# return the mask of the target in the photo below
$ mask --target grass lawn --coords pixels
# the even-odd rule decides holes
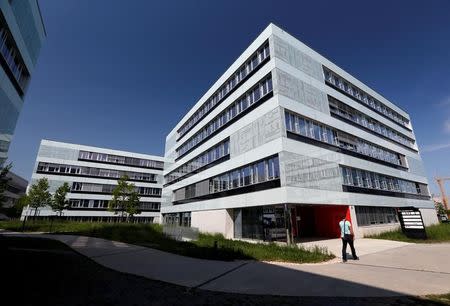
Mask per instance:
[[[383,239],[407,242],[422,243],[431,243],[450,242],[450,223],[442,223],[426,227],[426,231],[428,238],[427,240],[417,239],[412,239],[405,236],[400,229],[393,231],[383,233],[376,235],[366,237],[368,238]]]
[[[436,302],[440,303],[443,305],[450,305],[450,293],[446,293],[448,294],[438,295],[430,295],[423,297],[426,299]]]
[[[181,255],[199,258],[230,261],[239,259],[246,260],[275,261],[302,263],[314,263],[326,261],[336,257],[326,249],[317,247],[308,249],[295,246],[290,247],[278,245],[274,243],[268,244],[244,242],[226,239],[221,235],[200,234],[198,240],[189,242],[178,241],[168,238],[163,234],[161,225],[156,224],[98,223],[59,221],[55,221],[52,226],[52,232],[96,237],[145,246]],[[50,231],[50,221],[27,221],[26,231]],[[0,228],[16,231],[20,231],[22,226],[21,221],[0,221]]]

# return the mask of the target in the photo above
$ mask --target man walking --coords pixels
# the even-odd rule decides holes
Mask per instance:
[[[354,233],[350,221],[346,220],[345,214],[339,224],[341,231],[341,237],[343,245],[342,248],[342,258],[343,262],[347,262],[347,252],[346,254],[347,247],[347,243],[350,245],[352,256],[354,260],[358,260],[359,258],[357,257],[353,242],[354,238]]]

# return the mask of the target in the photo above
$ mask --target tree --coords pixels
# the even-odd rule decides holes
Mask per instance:
[[[435,206],[435,208],[437,212],[438,215],[446,214],[446,211],[443,205],[443,203],[435,200],[434,202]]]
[[[52,198],[50,192],[48,191],[49,187],[48,179],[44,178],[40,178],[36,183],[31,186],[29,191],[28,194],[28,199],[29,205],[30,207],[35,209],[34,217],[35,216],[36,217],[38,209],[47,205],[50,205],[52,201],[51,202]]]
[[[4,194],[8,187],[8,183],[10,179],[11,178],[7,177],[8,174],[12,166],[10,163],[9,165],[0,168],[0,208],[4,206],[3,205],[6,201],[6,197]]]
[[[54,194],[51,202],[51,206],[52,210],[58,213],[61,218],[62,214],[62,211],[65,209],[69,206],[69,202],[66,197],[67,197],[67,193],[70,192],[70,188],[68,183],[66,182],[58,188]]]
[[[134,184],[128,182],[128,176],[124,175],[118,181],[118,185],[114,189],[112,194],[112,198],[108,204],[108,210],[113,211],[116,215],[119,211],[121,214],[122,222],[126,212],[127,216],[127,221],[131,217],[140,212],[138,211],[139,206],[140,198],[137,192]]]

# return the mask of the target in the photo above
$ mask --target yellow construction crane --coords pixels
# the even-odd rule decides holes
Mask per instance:
[[[446,211],[448,212],[449,208],[448,207],[448,200],[445,191],[444,182],[446,181],[450,181],[450,177],[436,177],[435,179],[440,189],[442,202]]]

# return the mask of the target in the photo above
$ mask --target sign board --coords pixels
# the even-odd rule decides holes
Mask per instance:
[[[425,228],[421,214],[420,210],[418,208],[410,207],[398,208],[398,214],[401,225],[402,230],[405,235],[410,238],[423,239],[427,239]]]

